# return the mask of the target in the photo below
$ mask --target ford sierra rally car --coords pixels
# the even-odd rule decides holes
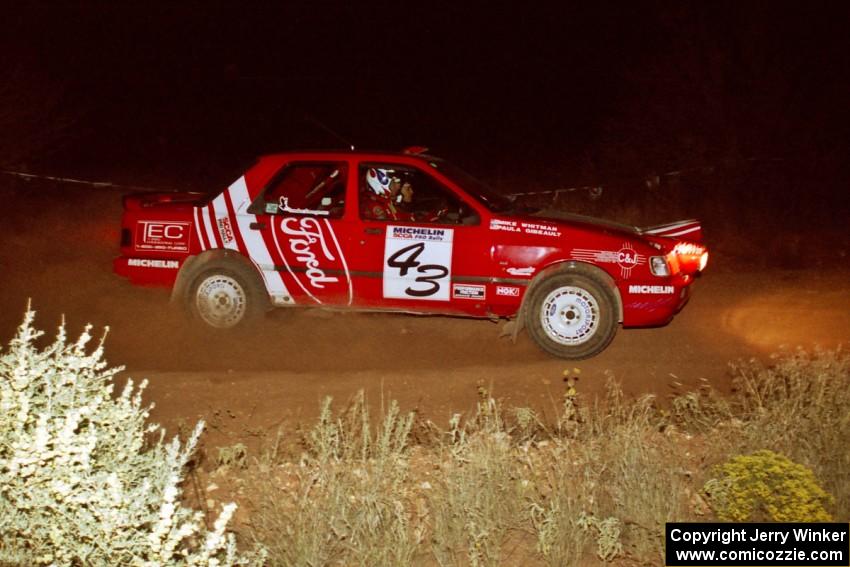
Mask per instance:
[[[183,305],[192,319],[215,329],[229,329],[248,324],[273,307],[311,307],[515,319],[515,329],[524,328],[543,350],[561,358],[578,359],[594,356],[608,346],[619,328],[666,325],[687,302],[695,276],[705,268],[708,256],[699,221],[687,220],[644,229],[562,212],[522,209],[448,162],[415,150],[396,153],[348,152],[291,152],[264,156],[225,190],[215,195],[195,193],[143,193],[124,196],[120,254],[114,261],[114,272],[138,284],[172,287],[172,300]]]

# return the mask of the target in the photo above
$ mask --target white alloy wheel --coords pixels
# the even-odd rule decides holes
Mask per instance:
[[[600,320],[600,311],[597,299],[586,290],[576,286],[565,286],[556,288],[547,295],[542,303],[540,311],[540,320],[542,328],[548,338],[559,344],[573,346],[582,344],[591,339],[599,328]]]
[[[205,323],[212,327],[223,329],[231,328],[239,324],[245,316],[247,308],[247,296],[242,284],[236,279],[227,275],[219,274],[212,274],[201,281],[196,290],[194,300],[198,315]]]
[[[531,284],[524,299],[523,311],[526,327],[531,337],[544,351],[564,359],[579,360],[594,356],[606,348],[613,338],[618,328],[616,288],[608,282],[607,275],[593,267],[585,266],[572,266],[547,275]]]

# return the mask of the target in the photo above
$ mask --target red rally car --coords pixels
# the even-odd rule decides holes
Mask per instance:
[[[211,327],[226,329],[244,325],[273,307],[300,306],[496,318],[516,318],[516,330],[524,327],[542,349],[560,358],[581,359],[600,353],[611,341],[621,323],[625,328],[664,325],[686,304],[695,275],[705,268],[707,257],[699,221],[687,220],[643,229],[556,211],[520,210],[514,203],[447,162],[417,151],[382,153],[352,152],[296,152],[264,156],[222,193],[212,196],[196,193],[144,193],[125,196],[120,255],[114,262],[115,272],[137,284],[172,286],[172,300],[184,304],[191,317]]]

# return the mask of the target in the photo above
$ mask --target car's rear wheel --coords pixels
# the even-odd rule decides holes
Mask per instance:
[[[186,299],[188,311],[193,319],[213,329],[231,329],[249,324],[260,318],[265,311],[266,302],[265,291],[259,284],[255,275],[249,272],[250,268],[239,263],[227,266],[209,267],[196,276],[190,285]]]
[[[561,358],[577,360],[594,356],[606,348],[614,338],[618,327],[615,293],[600,276],[591,272],[560,272],[548,277],[529,290],[525,308],[525,324],[532,338],[544,351]]]

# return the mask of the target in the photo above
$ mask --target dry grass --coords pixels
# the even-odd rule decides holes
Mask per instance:
[[[778,358],[768,365],[748,361],[732,368],[737,391],[729,400],[706,388],[679,396],[661,410],[650,397],[626,401],[619,386],[611,380],[607,399],[588,404],[569,383],[559,420],[547,427],[530,408],[507,411],[484,389],[474,416],[455,416],[446,430],[413,419],[391,404],[375,427],[362,393],[335,416],[327,399],[317,425],[303,436],[303,455],[260,459],[265,468],[248,482],[258,496],[250,522],[250,534],[269,549],[274,565],[590,565],[603,563],[656,565],[662,562],[664,524],[668,521],[711,520],[713,516],[701,491],[715,464],[735,455],[769,448],[811,468],[835,500],[835,520],[846,521],[850,503],[850,461],[846,448],[850,442],[850,361],[842,352],[796,353]],[[411,447],[412,428],[418,441]]]
[[[846,353],[818,351],[810,353],[800,350],[779,358],[775,364],[767,365],[754,361],[737,365],[734,370],[736,393],[736,413],[741,421],[737,454],[753,452],[762,449],[770,449],[812,469],[824,487],[835,499],[835,509],[846,521],[850,510],[850,390],[850,358]]]

